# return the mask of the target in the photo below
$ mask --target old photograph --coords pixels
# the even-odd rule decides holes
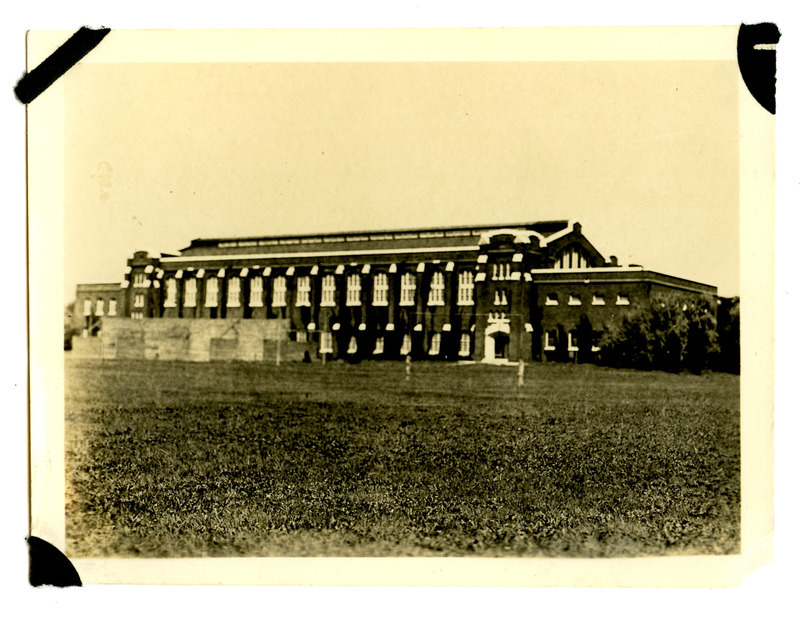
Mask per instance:
[[[744,407],[740,304],[748,288],[740,264],[745,217],[741,145],[744,89],[735,55],[736,29],[711,29],[696,37],[632,28],[621,33],[570,31],[568,38],[534,29],[514,32],[220,33],[153,34],[141,60],[122,43],[147,33],[113,33],[65,75],[49,105],[59,113],[60,194],[63,270],[50,284],[50,313],[63,294],[63,354],[60,358],[63,416],[49,439],[63,449],[63,485],[53,484],[62,551],[78,566],[160,559],[171,565],[221,558],[399,558],[406,569],[430,559],[522,558],[517,569],[554,559],[567,568],[612,559],[635,571],[635,562],[669,558],[734,560],[744,554],[743,477],[764,463],[763,452],[747,459],[742,427],[770,423]],[[158,55],[174,41],[182,51]],[[761,535],[763,516],[748,538]]]

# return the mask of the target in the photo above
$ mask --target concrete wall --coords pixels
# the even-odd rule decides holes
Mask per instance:
[[[288,320],[233,320],[164,318],[156,320],[138,320],[105,317],[100,337],[93,338],[97,343],[93,345],[88,344],[86,339],[75,338],[74,343],[79,356],[112,359],[185,360],[201,362],[212,360],[274,361],[279,343],[282,361],[301,361],[307,348],[306,344],[287,341]]]

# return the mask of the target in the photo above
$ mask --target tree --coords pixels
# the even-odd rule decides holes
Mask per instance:
[[[714,366],[716,370],[739,374],[740,370],[741,357],[740,352],[740,301],[738,297],[720,298],[717,313],[718,351],[714,360]]]
[[[607,323],[600,341],[599,361],[610,366],[643,369],[654,369],[675,372],[685,369],[698,373],[710,366],[718,351],[716,318],[711,299],[674,293],[664,293],[653,296],[647,304],[627,314],[618,322]]]

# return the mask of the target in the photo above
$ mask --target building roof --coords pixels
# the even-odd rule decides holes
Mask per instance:
[[[349,248],[365,250],[392,247],[412,247],[421,249],[448,246],[474,246],[482,235],[504,229],[527,230],[545,238],[572,230],[572,222],[565,220],[504,224],[376,230],[318,234],[282,235],[243,237],[204,238],[192,240],[190,246],[180,251],[183,256],[224,254],[235,248],[240,253],[263,251],[263,247],[280,247],[282,252],[286,253],[333,250],[336,244],[347,244]]]

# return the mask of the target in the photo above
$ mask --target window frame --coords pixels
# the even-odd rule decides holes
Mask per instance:
[[[567,333],[567,348],[568,352],[579,352],[579,340],[578,336],[577,331],[572,330]]]
[[[412,347],[412,339],[410,334],[406,333],[403,337],[401,344],[400,353],[401,355],[406,356],[411,353]]]
[[[376,272],[373,276],[373,285],[372,306],[388,306],[388,297],[389,285],[387,273],[381,272]]]
[[[296,291],[296,299],[295,306],[300,307],[311,307],[311,279],[310,275],[302,275],[297,278]]]
[[[361,305],[361,294],[362,290],[361,281],[361,275],[357,273],[351,273],[347,276],[346,285],[346,306],[351,307],[356,307]]]
[[[399,305],[402,306],[414,306],[416,299],[416,276],[412,273],[406,270],[401,277],[401,295]]]
[[[273,278],[272,284],[271,305],[274,308],[281,308],[287,306],[286,298],[287,296],[287,278],[283,275],[278,275]]]
[[[472,343],[472,338],[470,333],[464,331],[461,335],[459,343],[459,356],[463,357],[470,356],[470,352]]]
[[[445,278],[443,273],[439,270],[435,270],[432,274],[429,285],[428,306],[444,306],[445,302],[444,298],[445,292]]]
[[[206,281],[205,306],[207,308],[216,308],[219,304],[219,281],[218,277],[211,277]]]
[[[226,296],[226,306],[233,308],[242,306],[240,298],[241,294],[241,277],[235,276],[228,279],[228,282]]]
[[[441,353],[441,344],[442,334],[439,332],[434,332],[431,338],[430,345],[428,353],[429,356],[439,356]]]
[[[198,287],[196,278],[188,278],[185,284],[184,291],[184,307],[190,307],[192,308],[197,306],[197,295]]]
[[[333,352],[333,333],[329,331],[321,331],[320,334],[320,347],[319,352],[323,354],[328,354]]]
[[[321,296],[320,307],[335,307],[336,303],[336,279],[334,274],[327,274],[322,277],[321,288]]]
[[[458,287],[457,305],[462,306],[474,306],[474,273],[470,270],[463,270],[459,272]]]
[[[250,279],[250,286],[248,302],[249,307],[254,308],[264,306],[263,297],[264,288],[263,281],[263,277],[259,276],[255,276]]]

